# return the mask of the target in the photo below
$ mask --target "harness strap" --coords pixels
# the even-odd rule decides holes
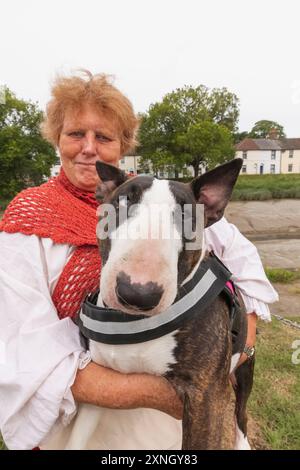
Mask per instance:
[[[192,279],[179,289],[179,293],[174,303],[165,311],[157,315],[150,317],[143,315],[132,315],[116,310],[95,305],[95,294],[87,298],[84,302],[78,320],[79,329],[85,337],[106,344],[129,344],[150,341],[172,332],[182,326],[184,322],[191,320],[194,316],[200,314],[226,287],[226,282],[231,278],[231,273],[214,254],[210,253],[208,257],[202,261]],[[230,302],[233,297],[230,293]]]

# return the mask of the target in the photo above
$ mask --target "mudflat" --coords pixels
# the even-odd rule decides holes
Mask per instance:
[[[228,221],[235,224],[243,234],[255,244],[258,250],[265,267],[296,270],[300,270],[300,199],[288,199],[284,200],[256,201],[231,202],[227,208],[225,215]],[[286,317],[300,317],[300,281],[295,281],[287,284],[274,283],[274,287],[279,294],[280,300],[271,306],[271,312]]]
[[[300,199],[285,199],[283,200],[230,202],[226,210],[225,215],[228,221],[236,225],[242,233],[256,245],[265,266],[273,268],[296,269],[300,269]]]

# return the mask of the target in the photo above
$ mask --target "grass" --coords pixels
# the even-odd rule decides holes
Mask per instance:
[[[266,274],[268,278],[271,282],[284,283],[284,284],[292,282],[297,280],[300,279],[300,271],[293,271],[285,269],[275,268],[270,268],[266,267],[265,270]]]
[[[7,449],[2,439],[1,438],[1,434],[0,437],[0,450],[7,450]]]
[[[274,318],[271,324],[260,324],[257,342],[257,355],[254,384],[248,407],[250,414],[258,426],[268,449],[277,450],[295,450],[300,448],[300,364],[292,364],[292,355],[295,351],[292,347],[293,341],[300,340],[300,330],[294,329],[281,323]],[[300,317],[292,319],[300,324]]]
[[[300,198],[300,174],[293,174],[289,175],[240,175],[233,192],[232,200],[263,200],[289,198]]]

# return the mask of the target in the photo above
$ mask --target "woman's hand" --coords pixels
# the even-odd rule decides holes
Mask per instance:
[[[166,413],[177,419],[182,419],[183,406],[181,401],[173,387],[164,377],[147,374],[123,374],[113,370],[96,364],[92,362],[83,369],[78,371],[73,385],[71,388],[75,401],[93,404],[99,406],[116,409],[152,408]]]

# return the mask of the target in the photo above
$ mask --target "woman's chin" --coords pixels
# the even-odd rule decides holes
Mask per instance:
[[[87,191],[92,192],[96,191],[97,183],[98,185],[99,180],[97,176],[92,174],[88,174],[88,172],[84,172],[79,174],[78,174],[76,178],[76,186],[81,189]]]

